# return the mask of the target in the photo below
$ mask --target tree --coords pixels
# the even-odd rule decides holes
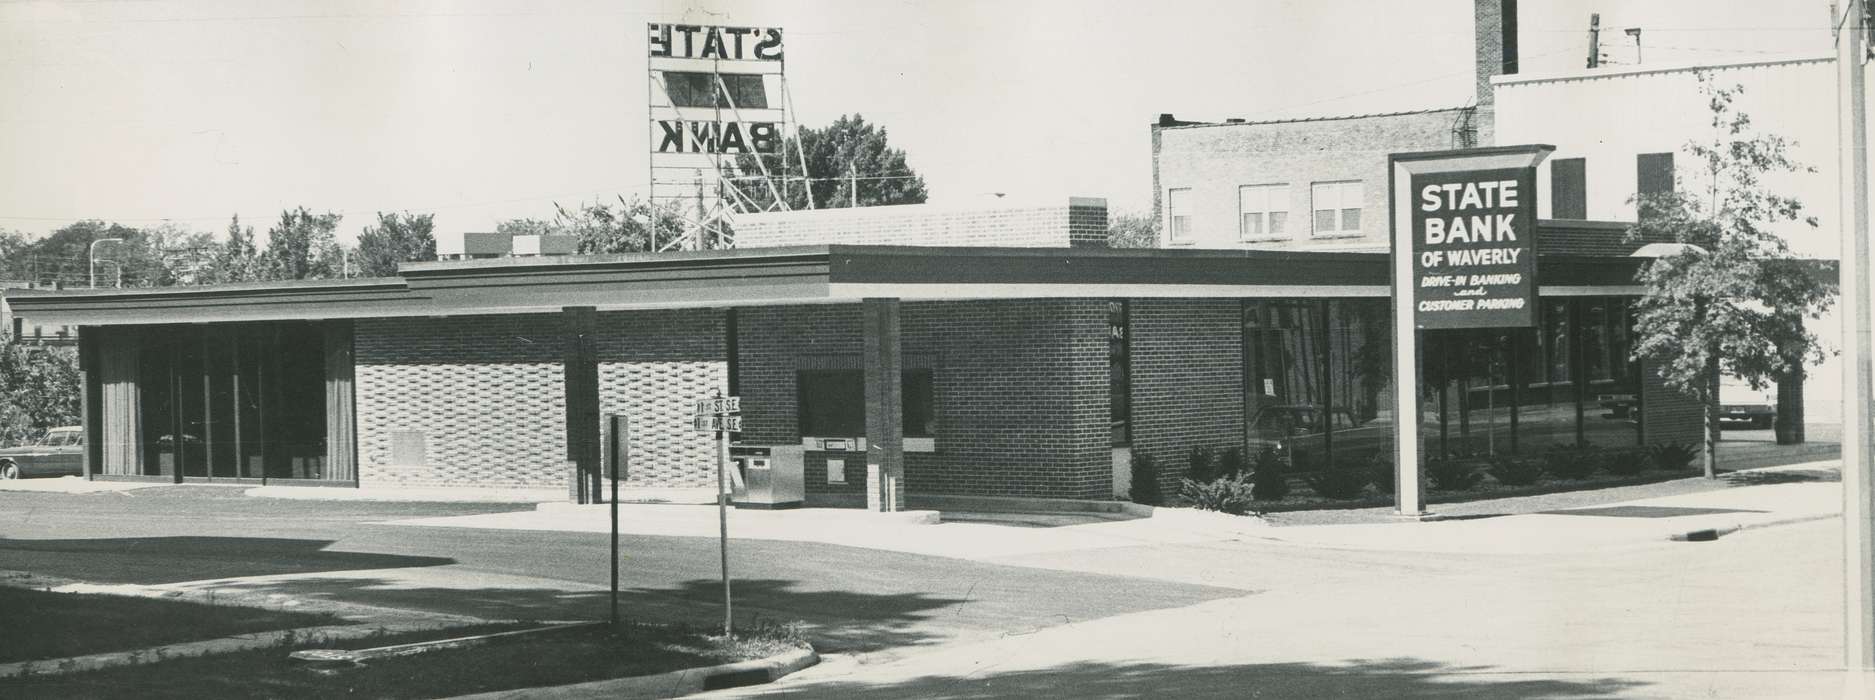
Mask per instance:
[[[304,206],[296,209],[283,211],[280,220],[269,232],[267,248],[262,257],[271,279],[288,280],[329,278],[339,276],[341,249],[336,242],[335,231],[342,216],[335,213],[313,215]]]
[[[72,348],[26,345],[11,336],[11,328],[0,329],[0,445],[16,444],[40,434],[49,428],[76,424],[79,420],[81,388],[76,354]]]
[[[214,271],[211,278],[214,283],[237,283],[258,281],[267,278],[267,268],[256,245],[252,226],[242,226],[237,213],[232,217],[227,230],[227,238],[222,243],[214,258]]]
[[[1111,217],[1109,222],[1108,243],[1109,248],[1157,248],[1159,235],[1158,219],[1150,214],[1123,213]]]
[[[407,212],[402,214],[379,212],[377,226],[366,226],[359,236],[355,266],[358,275],[368,277],[384,277],[397,275],[399,263],[436,260],[436,244],[433,234],[433,214],[416,215]]]
[[[737,158],[734,170],[745,184],[740,188],[759,210],[769,208],[777,195],[759,182],[764,164],[789,209],[808,209],[810,190],[813,207],[826,208],[924,203],[929,195],[923,178],[909,166],[905,151],[889,146],[886,130],[856,114],[841,117],[824,129],[801,128],[796,136],[784,139],[778,156],[741,155]],[[807,189],[801,187],[803,153],[806,160]]]
[[[1804,320],[1820,318],[1833,301],[1835,286],[1792,257],[1787,243],[1772,227],[1799,220],[1814,228],[1817,220],[1804,214],[1800,200],[1767,191],[1766,175],[1810,170],[1789,157],[1790,142],[1779,136],[1755,132],[1749,117],[1732,106],[1742,87],[1719,88],[1702,72],[1698,79],[1710,113],[1710,138],[1689,142],[1684,149],[1699,166],[1696,180],[1677,178],[1675,190],[1634,197],[1641,215],[1629,234],[1630,241],[1672,241],[1683,245],[1678,252],[1650,261],[1639,275],[1646,292],[1636,305],[1635,358],[1653,363],[1669,385],[1690,395],[1704,406],[1704,467],[1706,476],[1715,477],[1718,430],[1717,394],[1720,372],[1730,373],[1759,388],[1780,377],[1800,376],[1805,363],[1823,359],[1820,341],[1804,327]]]
[[[513,219],[499,223],[496,232],[512,235],[565,235],[577,237],[579,254],[600,254],[651,251],[655,243],[670,241],[682,233],[685,224],[673,206],[655,206],[648,201],[636,198],[628,200],[621,196],[616,207],[606,202],[583,202],[571,208],[555,203],[556,215],[550,222],[534,219]]]

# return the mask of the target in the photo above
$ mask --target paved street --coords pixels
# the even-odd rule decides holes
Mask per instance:
[[[589,618],[605,614],[607,535],[590,533],[394,526],[375,523],[400,518],[485,513],[518,508],[513,506],[294,501],[240,497],[238,489],[186,486],[81,495],[0,492],[0,567],[92,581],[155,584],[238,578],[215,586],[503,618]],[[891,652],[909,646],[1027,634],[1046,627],[1156,608],[1183,606],[1243,594],[1233,588],[1176,584],[1133,577],[1062,571],[800,542],[737,540],[731,549],[739,618],[806,621],[814,625],[816,644],[829,651],[860,653]],[[628,615],[709,623],[720,618],[715,538],[632,535],[623,541],[622,583]]]

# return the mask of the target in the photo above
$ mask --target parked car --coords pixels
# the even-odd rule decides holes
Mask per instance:
[[[1374,454],[1391,451],[1394,430],[1390,420],[1359,421],[1348,410],[1336,409],[1328,412],[1329,425],[1324,427],[1322,407],[1305,404],[1280,404],[1261,407],[1251,419],[1249,444],[1251,459],[1266,448],[1274,449],[1282,457],[1293,459],[1297,453],[1318,457],[1324,454],[1327,443],[1323,428],[1332,427],[1336,454],[1354,461],[1364,460]]]
[[[83,475],[84,435],[82,427],[52,427],[37,444],[0,449],[0,479],[14,479],[44,476]]]
[[[1776,416],[1775,388],[1755,389],[1744,382],[1728,377],[1721,381],[1719,421],[1724,422],[1745,422],[1757,429],[1767,429],[1773,427]]]

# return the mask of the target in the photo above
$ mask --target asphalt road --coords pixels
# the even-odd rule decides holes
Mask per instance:
[[[83,495],[0,492],[0,568],[99,582],[156,584],[240,577],[271,577],[241,584],[247,590],[500,618],[579,619],[605,615],[609,538],[601,534],[394,526],[377,523],[400,518],[510,511],[517,506],[296,501],[241,497],[238,490],[207,486],[180,486]],[[888,652],[908,646],[1023,635],[1061,624],[1245,595],[1244,590],[1106,574],[1003,565],[810,543],[747,540],[731,542],[738,620],[805,621],[823,651],[857,653]],[[621,586],[628,617],[713,624],[722,614],[715,538],[628,536],[622,542]]]

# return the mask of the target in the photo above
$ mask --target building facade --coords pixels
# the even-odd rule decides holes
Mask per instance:
[[[1387,255],[1368,253],[857,245],[832,244],[719,251],[417,263],[395,278],[166,289],[25,292],[11,301],[21,315],[80,326],[91,478],[390,486],[564,487],[599,414],[625,415],[631,440],[627,485],[706,486],[713,480],[714,445],[690,425],[692,403],[717,391],[742,397],[741,445],[801,447],[810,504],[864,504],[873,448],[892,440],[903,455],[905,492],[913,503],[946,497],[1110,498],[1128,492],[1132,455],[1152,457],[1164,489],[1174,489],[1194,449],[1278,450],[1302,467],[1372,463],[1391,449]],[[1697,410],[1626,358],[1633,259],[1541,251],[1543,322],[1533,329],[1429,333],[1422,420],[1429,452],[1532,453],[1575,440],[1611,447],[1697,439]],[[880,347],[890,347],[900,381],[900,430],[885,434],[867,418],[867,373],[880,371]],[[1014,240],[1072,235],[1081,216],[1039,216],[1020,208],[972,216]],[[897,217],[955,218],[955,209],[903,207]],[[1551,222],[1549,240],[1595,236]],[[888,309],[896,331],[883,336],[872,321]],[[576,388],[593,376],[592,411]],[[898,221],[904,230],[930,230],[935,222]]]

